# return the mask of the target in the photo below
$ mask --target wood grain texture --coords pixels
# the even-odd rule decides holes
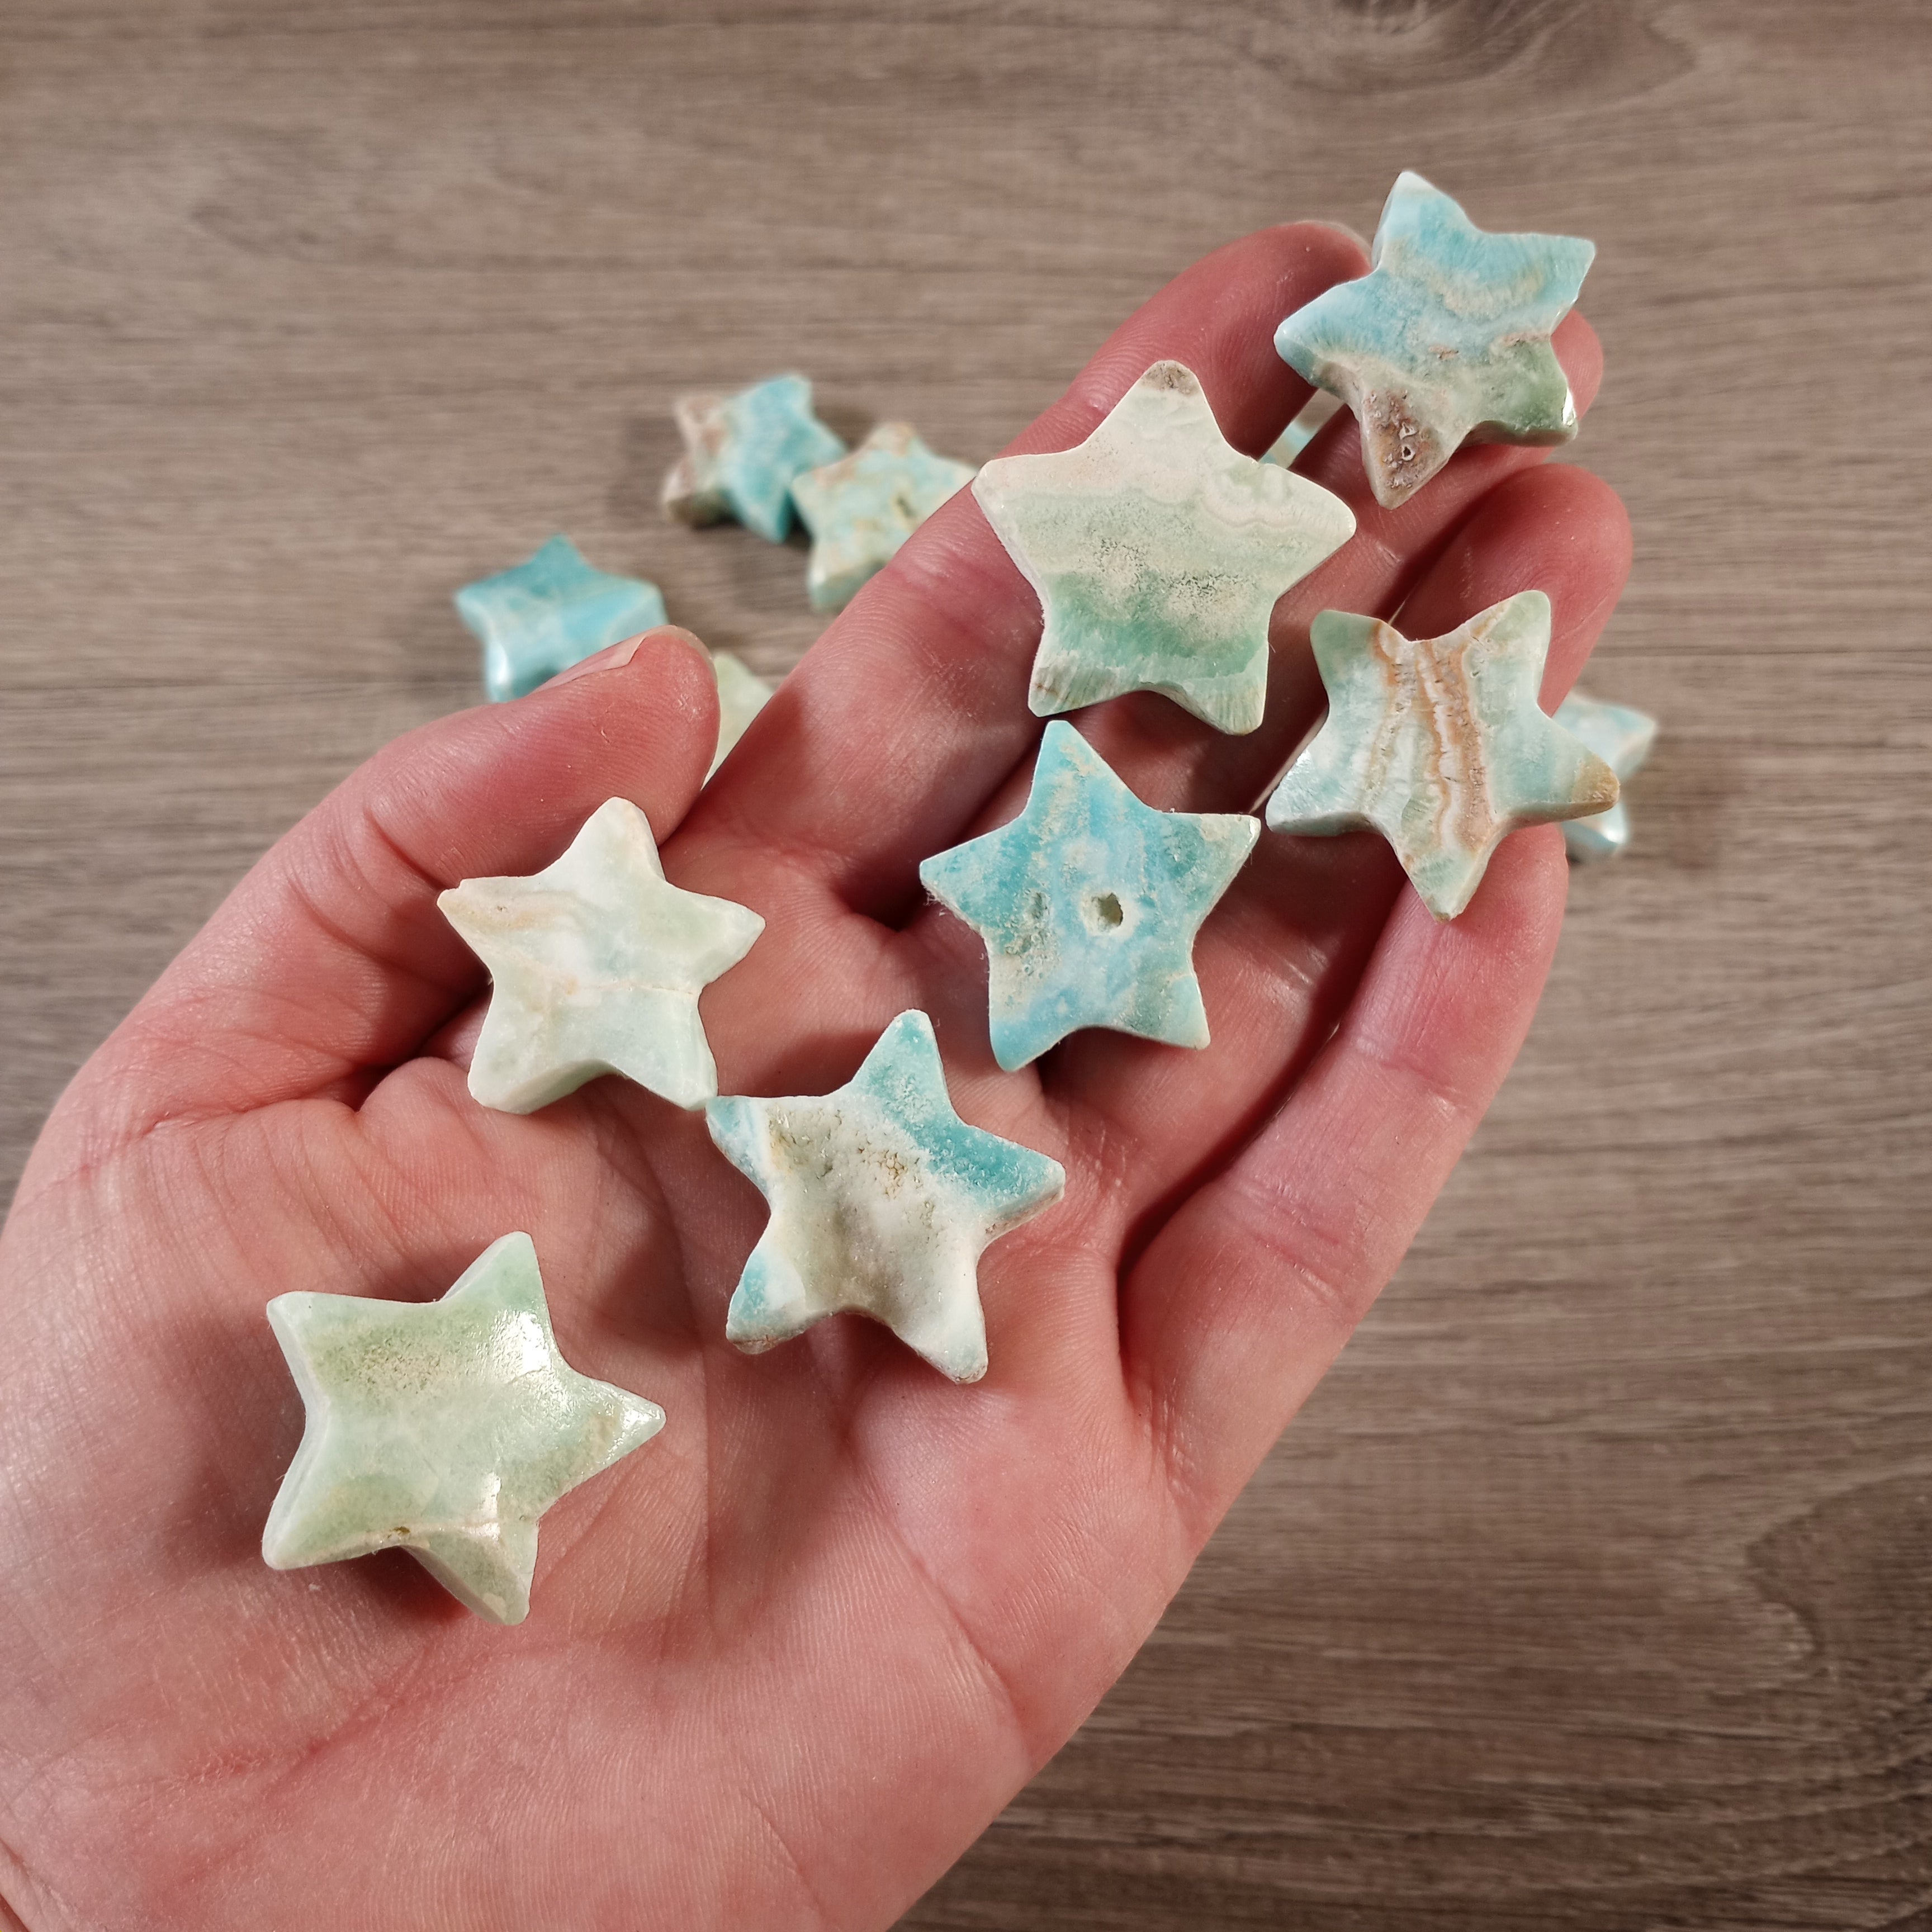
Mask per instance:
[[[1046,401],[1113,322],[1192,257],[1263,221],[1317,213],[1367,230],[1396,170],[1421,168],[1491,226],[1561,229],[1600,243],[1586,303],[1610,350],[1609,383],[1575,452],[1624,491],[1637,531],[1637,574],[1591,681],[1663,718],[1629,859],[1579,878],[1553,986],[1520,1066],[1394,1286],[1227,1522],[1145,1652],[1083,1731],[907,1923],[1054,1932],[1289,1925],[1315,1932],[1724,1932],[1932,1925],[1932,1195],[1928,836],[1932,16],[1916,0],[1330,0],[1330,4],[710,5],[702,16],[616,0],[0,0],[0,1011],[5,1015],[0,1182],[8,1186],[58,1085],[266,843],[388,736],[475,697],[476,656],[448,594],[562,529],[598,564],[656,578],[680,621],[775,669],[811,641],[800,551],[658,522],[674,392],[802,367],[841,428],[906,417],[940,450],[980,460]]]

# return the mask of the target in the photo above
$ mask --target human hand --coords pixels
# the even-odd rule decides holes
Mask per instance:
[[[1460,920],[1432,920],[1378,838],[1262,839],[1196,948],[1214,1043],[1198,1053],[1088,1032],[1016,1075],[992,1064],[980,940],[921,895],[917,862],[1018,809],[1041,725],[1024,704],[1039,607],[966,491],[935,516],[811,651],[700,796],[716,722],[710,673],[675,632],[647,635],[520,700],[442,720],[389,746],[279,842],[74,1082],[34,1150],[0,1250],[0,1894],[30,1928],[883,1927],[937,1877],[1080,1722],[1140,1645],[1228,1504],[1392,1272],[1523,1038],[1557,938],[1566,872],[1555,827],[1509,838]],[[484,978],[434,902],[459,878],[535,871],[615,794],[646,808],[674,883],[753,907],[766,932],[702,1003],[724,1093],[814,1094],[842,1082],[896,1012],[932,1014],[961,1114],[1066,1166],[1066,1201],[989,1250],[980,1267],[992,1368],[977,1386],[949,1384],[879,1328],[844,1318],[755,1359],[725,1344],[724,1310],[765,1209],[691,1115],[612,1078],[526,1118],[482,1110],[464,1085]],[[286,1575],[262,1565],[260,1527],[301,1430],[301,1409],[262,1310],[290,1289],[428,1300],[512,1228],[535,1238],[561,1348],[574,1366],[662,1402],[664,1433],[546,1516],[530,1622],[506,1630],[472,1617],[400,1553]],[[1608,488],[1531,449],[1471,448],[1399,512],[1376,507],[1344,416],[1297,465],[1351,504],[1358,536],[1276,606],[1267,722],[1230,740],[1146,694],[1096,708],[1082,728],[1148,802],[1200,812],[1254,808],[1323,706],[1306,627],[1322,607],[1379,613],[1434,635],[1516,590],[1542,587],[1555,606],[1546,706],[1565,689],[1614,604],[1628,562],[1625,520]],[[1340,231],[1306,225],[1263,231],[1197,264],[1122,327],[1015,451],[1075,443],[1150,362],[1172,356],[1196,370],[1230,440],[1258,453],[1309,394],[1270,346],[1278,320],[1365,262]],[[1594,338],[1574,316],[1556,338],[1582,407],[1600,371]]]

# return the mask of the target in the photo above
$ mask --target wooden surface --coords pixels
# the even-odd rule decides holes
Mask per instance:
[[[1114,321],[1198,254],[1265,220],[1316,213],[1366,230],[1400,166],[1429,172],[1490,225],[1580,232],[1600,244],[1586,304],[1609,347],[1609,382],[1575,453],[1624,491],[1636,527],[1636,576],[1591,682],[1663,718],[1628,860],[1578,879],[1554,984],[1520,1066],[1396,1284],[1229,1520],[1148,1649],[1082,1732],[908,1923],[1040,1932],[1269,1925],[1348,1932],[1932,1925],[1932,1293],[1928,1293],[1928,838],[1932,15],[1918,2],[1332,0],[1328,5],[796,6],[734,0],[679,14],[612,0],[0,0],[0,1177],[8,1186],[59,1084],[266,843],[389,735],[476,696],[476,655],[448,595],[565,530],[600,564],[656,578],[681,621],[776,669],[812,640],[799,552],[658,520],[673,392],[803,368],[840,428],[907,416],[942,451],[981,459],[1047,401]]]

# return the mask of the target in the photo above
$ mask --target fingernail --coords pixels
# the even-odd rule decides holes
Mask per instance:
[[[548,690],[575,679],[622,667],[632,662],[646,637],[678,638],[708,659],[710,655],[699,638],[682,626],[665,625],[609,646],[555,674],[538,688]]]

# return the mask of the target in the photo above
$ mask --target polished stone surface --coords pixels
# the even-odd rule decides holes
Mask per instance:
[[[267,1316],[303,1399],[304,1436],[274,1499],[262,1536],[262,1557],[272,1568],[286,1570],[403,1546],[474,1612],[496,1624],[517,1624],[528,1614],[540,1516],[562,1495],[640,1445],[664,1426],[664,1412],[653,1402],[574,1372],[557,1352],[532,1242],[520,1232],[494,1242],[438,1301],[418,1304],[314,1292],[284,1294],[268,1302]]]
[[[1339,498],[1281,466],[1247,458],[1229,446],[1196,376],[1176,362],[1149,368],[1085,441],[1070,451],[998,458],[982,468],[973,488],[992,525],[1042,600],[1044,627],[1028,700],[1035,714],[1051,716],[1138,688],[1159,691],[1222,731],[1245,734],[1260,724],[1264,705],[1269,617],[1277,598],[1346,542],[1355,528],[1352,514]]]
[[[522,564],[464,586],[454,594],[460,617],[483,644],[483,686],[489,699],[501,701],[523,695],[555,674],[610,644],[666,622],[665,602],[655,584],[598,571],[588,563],[568,537],[554,536]]]
[[[514,1114],[535,1112],[604,1072],[619,1072],[680,1106],[696,1107],[716,1094],[716,1069],[697,1006],[701,988],[742,959],[764,928],[760,916],[734,902],[683,891],[665,881],[647,817],[629,800],[614,797],[592,814],[561,858],[534,876],[467,879],[440,896],[441,910],[491,971],[492,992],[469,1076],[470,1091],[481,1105]]]
[[[1369,275],[1334,286],[1280,322],[1275,340],[1278,352],[1306,379],[1341,397],[1358,418],[1368,479],[1379,503],[1396,508],[1435,475],[1466,439],[1544,446],[1569,440],[1579,425],[1573,395],[1549,338],[1574,304],[1595,250],[1590,241],[1556,235],[1490,233],[1475,227],[1456,202],[1417,174],[1404,171],[1388,196],[1375,238]]]
[[[835,462],[803,472],[791,483],[794,506],[813,539],[807,570],[807,596],[813,609],[829,613],[842,608],[868,579],[886,565],[927,516],[974,478],[974,466],[934,454],[907,423],[887,422],[878,425],[856,450]]]
[[[1465,908],[1501,838],[1522,826],[1600,812],[1616,802],[1618,780],[1609,766],[1540,710],[1537,700],[1550,641],[1550,603],[1544,593],[1532,590],[1496,603],[1442,638],[1411,640],[1380,620],[1330,610],[1316,617],[1310,637],[1330,709],[1317,735],[1300,754],[1268,804],[1267,824],[1274,830],[1323,836],[1370,825],[1388,837],[1424,902],[1439,919],[1453,918]]]
[[[1339,397],[1318,388],[1306,404],[1293,418],[1273,445],[1263,454],[1262,461],[1289,466],[1342,406]]]
[[[1635,775],[1648,757],[1658,730],[1658,721],[1639,710],[1572,691],[1554,713],[1556,722],[1609,764],[1621,782]],[[1566,847],[1572,860],[1586,862],[1617,856],[1628,847],[1631,833],[1627,806],[1622,798],[1606,811],[1564,822]]]
[[[977,1381],[988,1367],[986,1328],[976,1280],[978,1258],[986,1246],[1060,1198],[1066,1177],[1057,1161],[961,1121],[951,1103],[930,1020],[922,1011],[902,1012],[884,1030],[849,1084],[824,1096],[717,1099],[706,1110],[712,1138],[725,1154],[760,1187],[771,1206],[770,1221],[746,1263],[728,1311],[727,1337],[749,1353],[770,1348],[836,1312],[856,1311],[885,1324],[932,1365],[957,1382]]]
[[[1208,1024],[1191,956],[1196,932],[1249,855],[1262,828],[1253,816],[1165,812],[1143,804],[1071,725],[1056,719],[1046,728],[1026,806],[1009,824],[924,861],[920,876],[931,892],[978,932],[988,946],[990,1038],[998,1064],[1010,1070],[1026,1065],[1078,1028],[1102,1027],[1191,1048],[1209,1044]]]
[[[707,777],[714,773],[772,694],[773,686],[730,652],[720,650],[710,653],[718,688],[719,729],[716,747]]]
[[[832,462],[846,453],[846,445],[812,413],[812,384],[802,375],[790,374],[770,378],[728,398],[706,394],[680,398],[674,410],[686,450],[666,477],[662,494],[664,508],[674,519],[699,526],[733,518],[772,542],[783,542],[792,524],[791,484],[803,471]]]

